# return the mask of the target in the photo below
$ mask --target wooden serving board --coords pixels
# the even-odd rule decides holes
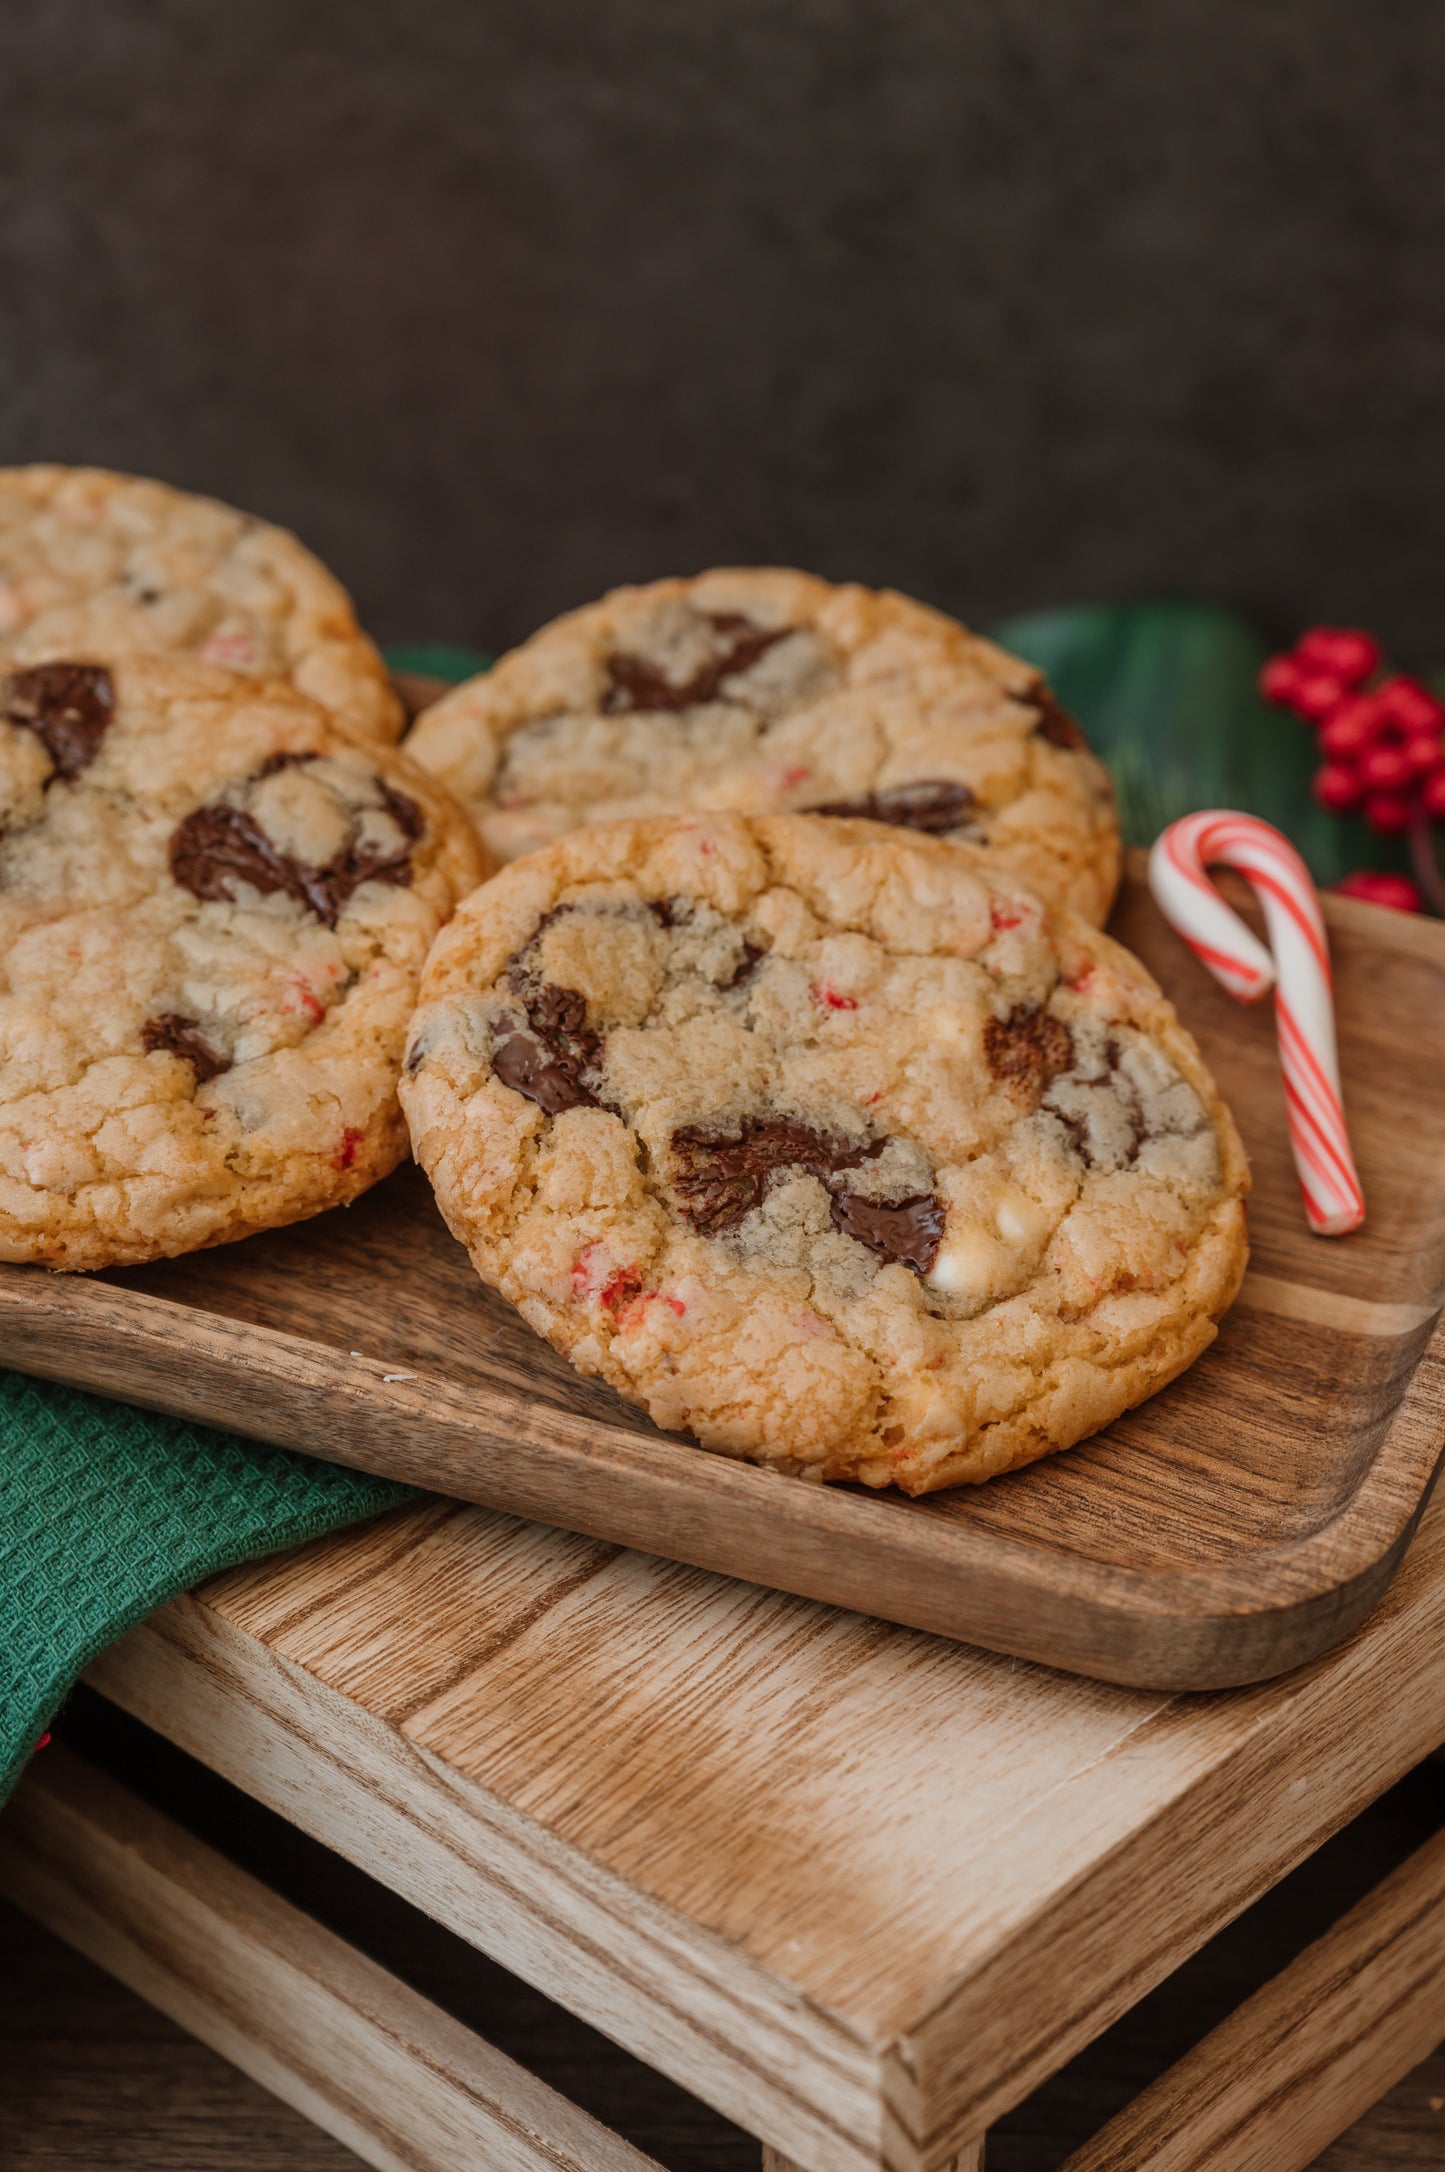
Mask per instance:
[[[1330,899],[1346,1098],[1370,1215],[1364,1231],[1335,1242],[1308,1235],[1290,1160],[1270,1007],[1244,1012],[1222,993],[1160,919],[1134,865],[1112,926],[1173,995],[1234,1108],[1253,1162],[1252,1261],[1243,1294],[1214,1347],[1178,1382],[1078,1449],[982,1486],[918,1500],[799,1483],[711,1454],[659,1431],[602,1385],[579,1377],[478,1281],[414,1169],[403,1170],[350,1209],[209,1253],[86,1279],[0,1268],[0,1361],[607,1540],[1110,1681],[1174,1688],[1221,1687],[1278,1674],[1331,1647],[1362,1620],[1391,1578],[1434,1481],[1445,1420],[1445,926]]]

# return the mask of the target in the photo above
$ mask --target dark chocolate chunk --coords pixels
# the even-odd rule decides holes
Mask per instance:
[[[277,752],[266,759],[255,773],[257,779],[265,778],[292,767],[306,766],[322,758],[317,751],[286,750]]]
[[[1087,746],[1086,736],[1077,722],[1060,704],[1046,681],[1041,679],[1024,695],[1014,697],[1039,713],[1035,733],[1054,746],[1066,749],[1075,749]]]
[[[736,1226],[762,1201],[771,1175],[782,1168],[800,1167],[824,1179],[877,1156],[886,1142],[868,1142],[860,1147],[842,1136],[823,1133],[797,1119],[744,1117],[736,1133],[705,1126],[684,1126],[672,1134],[671,1148],[680,1166],[674,1180],[683,1214],[702,1235],[718,1235]]]
[[[829,816],[863,818],[936,835],[963,826],[975,801],[974,793],[964,784],[939,780],[923,780],[854,799],[824,803],[804,811]]]
[[[598,1096],[585,1082],[584,1074],[598,1070],[604,1054],[604,1040],[588,1027],[586,999],[579,991],[549,984],[528,989],[525,973],[514,968],[507,979],[525,1007],[529,1032],[512,1031],[498,1046],[492,1059],[495,1074],[503,1083],[537,1103],[550,1115],[575,1106],[602,1106]],[[505,1032],[513,1022],[505,1019],[498,1023]]]
[[[846,1155],[847,1144],[790,1118],[748,1118],[731,1134],[715,1127],[681,1126],[672,1136],[672,1150],[680,1165],[674,1182],[684,1216],[703,1234],[717,1235],[735,1226],[762,1201],[769,1177],[778,1169],[798,1165],[819,1174],[837,1169],[839,1151]]]
[[[385,808],[410,843],[417,843],[425,833],[425,817],[422,810],[416,802],[381,778],[376,778]],[[407,884],[411,879],[408,870]]]
[[[104,666],[57,660],[15,672],[7,682],[3,711],[9,722],[32,731],[40,738],[53,766],[54,776],[71,782],[97,757],[102,739],[114,716],[114,687],[110,673]]]
[[[526,999],[526,1007],[530,1026],[548,1046],[574,1048],[585,1063],[595,1063],[600,1057],[602,1045],[600,1038],[588,1028],[586,999],[579,991],[547,983]]]
[[[743,957],[726,986],[730,989],[735,989],[746,984],[752,977],[761,961],[767,954],[765,947],[744,940]]]
[[[597,1096],[580,1080],[579,1067],[567,1054],[553,1054],[528,1035],[516,1034],[497,1047],[492,1061],[495,1074],[502,1082],[552,1114],[577,1106],[599,1106]]]
[[[897,1203],[886,1203],[844,1190],[834,1192],[830,1211],[833,1223],[842,1233],[857,1240],[886,1262],[906,1264],[921,1276],[932,1270],[947,1218],[941,1202],[933,1193],[914,1196]]]
[[[192,1065],[198,1085],[231,1069],[231,1059],[215,1051],[206,1041],[200,1031],[198,1021],[182,1014],[166,1013],[147,1020],[142,1028],[142,1043],[147,1053],[169,1052]]]
[[[369,879],[405,887],[413,881],[409,846],[423,833],[424,817],[414,801],[377,779],[386,807],[409,841],[402,849],[390,853],[374,844],[346,846],[321,867],[305,864],[276,847],[251,813],[231,801],[216,801],[197,809],[174,831],[169,850],[171,873],[178,884],[204,900],[234,899],[236,884],[245,883],[265,895],[283,891],[311,910],[326,925],[333,928],[355,891]],[[273,755],[257,775],[273,774],[280,768],[318,758],[313,755]]]
[[[724,681],[749,669],[770,647],[782,640],[790,629],[762,629],[739,614],[704,614],[715,633],[727,637],[720,652],[682,684],[670,680],[649,658],[618,652],[607,659],[610,684],[601,704],[604,713],[649,712],[677,712],[718,699]]]
[[[1100,1079],[1071,1081],[1077,1090],[1110,1094],[1116,1101],[1128,1125],[1128,1139],[1123,1148],[1124,1166],[1134,1166],[1144,1143],[1153,1135],[1131,1087],[1120,1092],[1121,1081],[1114,1074]],[[1065,1130],[1073,1151],[1089,1170],[1101,1167],[1100,1158],[1095,1152],[1088,1113],[1062,1110],[1051,1097],[1045,1104],[1046,1110]],[[1106,1166],[1115,1167],[1116,1163],[1110,1159]]]
[[[837,1177],[884,1152],[886,1139],[859,1144],[786,1117],[748,1118],[733,1132],[702,1126],[683,1127],[673,1134],[672,1149],[679,1166],[673,1180],[683,1215],[702,1235],[718,1236],[737,1226],[763,1200],[771,1175],[785,1168],[801,1168],[818,1177],[832,1193],[830,1213],[834,1226],[888,1262],[902,1262],[924,1275],[932,1268],[944,1227],[945,1210],[933,1194],[918,1195],[897,1203],[866,1198],[836,1183]]]
[[[1041,1091],[1048,1082],[1068,1069],[1073,1060],[1073,1041],[1066,1024],[1039,1008],[1018,1008],[1006,1020],[988,1019],[984,1029],[984,1050],[991,1072],[1003,1083]]]
[[[228,802],[217,802],[197,808],[173,833],[169,849],[170,870],[176,882],[203,900],[233,899],[235,884],[243,882],[266,895],[283,890],[306,901],[293,862],[276,848],[247,810]]]

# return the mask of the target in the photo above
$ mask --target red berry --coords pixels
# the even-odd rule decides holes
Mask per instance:
[[[1348,812],[1359,804],[1363,789],[1358,773],[1353,766],[1335,762],[1326,762],[1315,774],[1313,781],[1314,796],[1320,805],[1334,813]]]
[[[1420,794],[1420,803],[1426,815],[1433,821],[1445,821],[1445,771],[1437,770],[1426,779]]]
[[[1328,758],[1351,760],[1358,758],[1373,739],[1377,719],[1373,698],[1366,696],[1351,696],[1339,703],[1321,726],[1319,740],[1321,752]]]
[[[1364,803],[1364,815],[1372,827],[1384,834],[1400,834],[1408,828],[1410,819],[1410,802],[1402,793],[1387,791],[1377,791],[1367,794]]]
[[[1333,711],[1349,691],[1343,681],[1332,674],[1316,671],[1300,671],[1293,699],[1293,705],[1299,714],[1309,720],[1318,722]]]
[[[1377,744],[1367,748],[1358,762],[1358,773],[1362,784],[1367,792],[1394,794],[1405,791],[1413,780],[1415,773],[1403,749],[1397,746]]]
[[[1269,659],[1262,668],[1259,677],[1259,689],[1266,699],[1280,706],[1293,707],[1301,676],[1300,667],[1293,656],[1281,655]]]
[[[1445,705],[1417,679],[1397,674],[1374,691],[1381,717],[1406,733],[1423,732],[1428,729],[1439,729],[1445,722]]]
[[[1416,885],[1403,875],[1363,870],[1351,874],[1334,887],[1338,894],[1398,910],[1417,913],[1423,910],[1423,899]]]
[[[1375,669],[1380,659],[1380,646],[1368,633],[1355,629],[1339,629],[1320,626],[1307,630],[1297,642],[1295,652],[1301,663],[1310,668],[1324,670],[1351,684],[1359,684]]]
[[[1401,751],[1415,778],[1427,777],[1445,765],[1445,744],[1438,733],[1415,733],[1405,740]]]

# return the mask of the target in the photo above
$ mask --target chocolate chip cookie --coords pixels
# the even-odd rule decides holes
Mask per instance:
[[[1102,925],[1119,879],[1119,837],[1108,775],[1036,671],[941,614],[903,597],[781,570],[722,570],[618,591],[553,622],[486,674],[453,690],[417,720],[407,749],[442,778],[470,811],[491,851],[506,862],[586,823],[697,809],[759,814],[795,809],[871,819],[991,852],[1006,872]]]
[[[416,1153],[480,1274],[577,1365],[708,1447],[804,1476],[923,1491],[986,1478],[1078,1441],[1174,1377],[1210,1343],[1246,1260],[1244,1151],[1194,1044],[1141,964],[1108,938],[936,840],[849,819],[712,815],[579,830],[486,883],[439,938],[425,973],[400,1090]]]
[[[225,505],[154,482],[98,470],[41,465],[0,471],[0,669],[70,658],[103,664],[146,654],[181,653],[253,678],[286,678],[364,738],[393,743],[402,732],[403,714],[376,649],[359,628],[350,599],[332,575],[289,533]]]
[[[291,685],[253,681],[189,659],[137,657],[108,666],[64,658],[12,670],[0,683],[0,1259],[88,1269],[172,1255],[291,1221],[355,1196],[399,1161],[407,1140],[394,1089],[421,968],[439,925],[485,869],[472,829],[432,779],[391,750],[361,743]]]

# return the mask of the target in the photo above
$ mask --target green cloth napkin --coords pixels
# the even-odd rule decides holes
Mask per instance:
[[[80,1392],[0,1370],[0,1803],[9,1793],[47,1723],[84,1667],[109,1643],[168,1599],[221,1569],[316,1537],[415,1497],[406,1487]]]

